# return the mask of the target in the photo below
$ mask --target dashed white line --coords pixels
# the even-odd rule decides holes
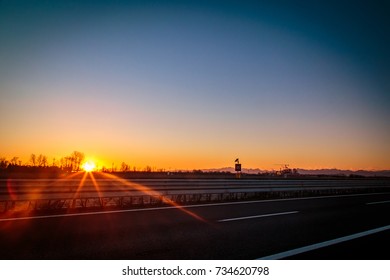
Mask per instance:
[[[285,258],[299,254],[329,246],[333,245],[358,238],[373,234],[384,231],[390,229],[390,225],[389,225],[382,227],[362,232],[342,237],[323,242],[318,243],[287,251],[271,255],[260,258],[257,260],[276,260]]]
[[[218,222],[227,222],[240,220],[253,219],[267,217],[276,216],[292,214],[298,213],[298,211],[291,211],[289,212],[284,212],[276,213],[266,214],[251,216],[242,217],[232,218],[218,220]]]

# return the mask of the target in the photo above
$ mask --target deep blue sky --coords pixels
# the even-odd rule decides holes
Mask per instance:
[[[390,111],[390,39],[389,4],[385,1],[269,1],[141,1],[0,1],[0,124],[5,136],[0,149],[1,154],[28,158],[29,153],[44,153],[57,157],[78,149],[99,159],[102,163],[126,161],[139,166],[148,164],[166,168],[199,168],[227,166],[238,156],[250,167],[271,168],[276,163],[287,162],[296,167],[316,168],[325,167],[381,169],[390,167]]]

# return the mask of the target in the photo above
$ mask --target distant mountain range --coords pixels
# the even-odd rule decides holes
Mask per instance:
[[[224,167],[222,168],[206,169],[202,169],[203,172],[229,172],[234,173],[235,171],[236,170],[232,167]],[[267,172],[266,170],[262,170],[257,168],[255,169],[247,168],[243,168],[242,171],[244,173],[251,174],[255,174]]]
[[[382,176],[386,177],[390,177],[390,170],[377,170],[373,171],[365,170],[361,170],[353,171],[349,170],[329,169],[318,169],[314,170],[298,169],[298,173],[308,175],[348,175],[346,176],[353,175],[364,176],[368,177],[373,176],[377,176],[382,177]]]
[[[390,170],[376,170],[372,171],[366,170],[361,170],[353,171],[349,170],[331,169],[312,169],[314,170],[306,169],[298,169],[297,170],[299,174],[306,175],[329,175],[327,176],[334,175],[347,175],[345,176],[353,175],[370,177],[373,176],[386,177],[390,177]],[[261,173],[274,172],[269,170],[263,170],[258,168],[254,169],[250,168],[243,168],[242,171],[243,173],[252,174],[257,174]],[[225,168],[209,169],[203,169],[202,172],[229,172],[234,173],[235,171],[233,167],[223,167]]]

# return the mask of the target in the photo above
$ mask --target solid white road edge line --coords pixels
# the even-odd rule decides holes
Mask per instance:
[[[251,216],[242,217],[232,218],[218,220],[218,222],[225,222],[241,220],[251,219],[267,217],[283,215],[294,214],[300,212],[298,211],[291,211],[289,212],[284,212],[276,213],[266,214]]]
[[[386,201],[380,201],[374,202],[366,203],[366,205],[372,205],[379,204],[390,203],[390,200]]]
[[[382,227],[362,232],[338,238],[323,242],[318,243],[287,251],[259,258],[256,260],[277,260],[303,253],[317,249],[333,245],[358,238],[373,234],[384,231],[390,229],[390,225],[389,225]]]

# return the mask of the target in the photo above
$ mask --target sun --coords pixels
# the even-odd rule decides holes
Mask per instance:
[[[85,170],[83,171],[90,172],[94,171],[94,170],[96,167],[95,163],[91,161],[88,161],[84,163],[82,167]]]

